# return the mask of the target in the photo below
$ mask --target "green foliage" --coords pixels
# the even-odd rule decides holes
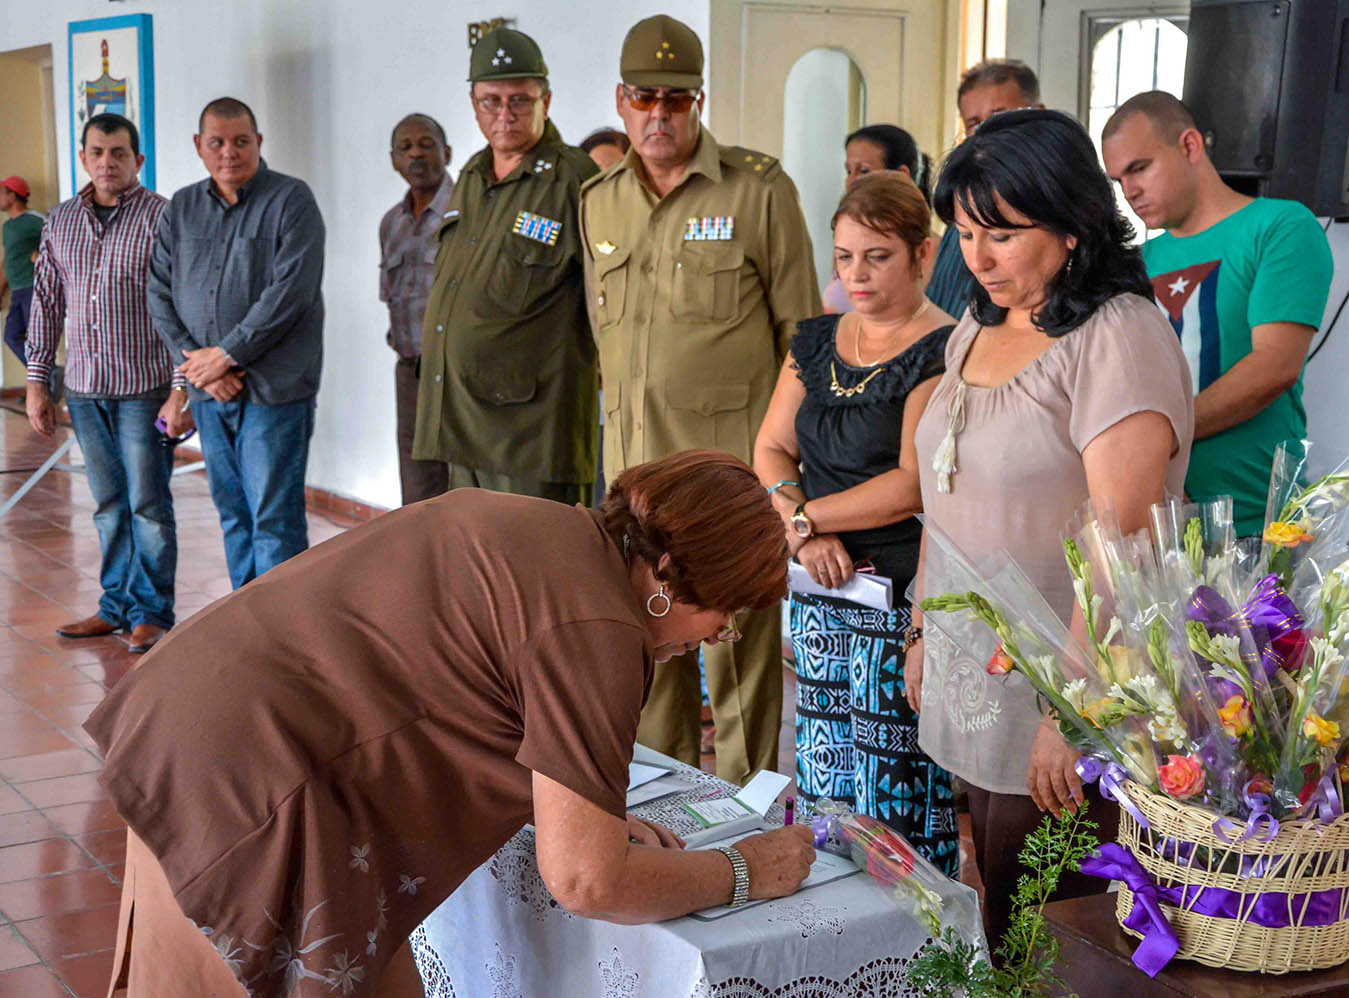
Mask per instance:
[[[1018,858],[1028,871],[1019,880],[1013,898],[1013,916],[998,952],[1000,966],[994,969],[973,946],[963,941],[948,927],[940,940],[929,942],[910,965],[906,982],[920,994],[937,998],[1046,998],[1050,995],[1064,996],[1066,986],[1054,971],[1060,949],[1044,918],[1043,909],[1065,872],[1079,869],[1081,861],[1099,844],[1094,834],[1097,824],[1086,817],[1085,802],[1074,816],[1065,812],[1057,819],[1048,816],[1028,838]]]

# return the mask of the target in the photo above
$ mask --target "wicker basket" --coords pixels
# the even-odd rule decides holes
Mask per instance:
[[[1181,945],[1176,957],[1215,967],[1277,974],[1337,966],[1349,959],[1349,818],[1347,813],[1328,825],[1313,820],[1285,821],[1270,842],[1255,836],[1228,844],[1214,835],[1212,813],[1154,793],[1135,783],[1126,782],[1122,788],[1151,826],[1143,829],[1125,808],[1120,811],[1119,844],[1130,850],[1158,887],[1217,887],[1242,895],[1239,918],[1213,917],[1191,909],[1200,892],[1185,890],[1183,906],[1160,902]],[[1328,925],[1302,926],[1300,910],[1293,925],[1271,928],[1246,920],[1257,895],[1268,893],[1295,895],[1339,889],[1338,920]],[[1117,899],[1117,917],[1122,924],[1133,908],[1134,892],[1122,884]],[[1236,840],[1244,822],[1233,822],[1239,829],[1230,836]]]

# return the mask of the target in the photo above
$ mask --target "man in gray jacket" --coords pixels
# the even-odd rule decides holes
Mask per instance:
[[[304,478],[322,360],[324,223],[306,183],[270,170],[260,156],[261,138],[251,109],[229,97],[213,100],[202,112],[194,142],[210,178],[177,191],[159,223],[148,279],[149,308],[156,327],[191,386],[191,402],[202,440],[212,496],[221,519],[231,583],[237,588],[307,547]]]

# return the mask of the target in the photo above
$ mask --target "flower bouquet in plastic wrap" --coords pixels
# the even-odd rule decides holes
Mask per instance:
[[[1117,911],[1125,928],[1143,939],[1134,961],[1152,975],[1175,955],[1227,968],[1282,972],[1335,965],[1349,958],[1349,818],[1344,818],[1341,775],[1349,726],[1349,476],[1343,467],[1304,486],[1306,445],[1287,445],[1278,452],[1271,481],[1268,519],[1259,553],[1233,536],[1230,498],[1192,504],[1173,500],[1151,508],[1148,528],[1125,536],[1109,510],[1087,508],[1065,528],[1061,542],[1075,597],[1071,622],[1045,620],[1044,600],[1003,554],[975,572],[939,531],[928,529],[929,560],[935,547],[943,574],[925,579],[930,596],[921,604],[926,614],[962,616],[985,625],[999,640],[987,670],[994,675],[1013,670],[1025,677],[1070,742],[1084,753],[1077,772],[1122,806],[1120,838],[1083,863],[1082,871],[1122,882]]]
[[[843,803],[821,797],[813,804],[811,821],[816,847],[850,859],[861,870],[882,883],[894,888],[895,895],[921,923],[934,939],[943,936],[943,914],[952,894],[953,882],[913,848],[905,837],[876,818],[855,813]],[[978,926],[980,921],[973,901],[964,901],[971,906],[960,918],[946,920],[950,926]],[[985,947],[981,932],[977,939],[968,941],[981,950]],[[957,897],[964,900],[966,892]]]

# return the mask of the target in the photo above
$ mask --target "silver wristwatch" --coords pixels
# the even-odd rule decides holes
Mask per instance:
[[[737,907],[746,903],[749,899],[749,874],[748,867],[741,853],[732,846],[718,846],[717,850],[725,855],[731,863],[734,877],[734,884],[730,907]]]

